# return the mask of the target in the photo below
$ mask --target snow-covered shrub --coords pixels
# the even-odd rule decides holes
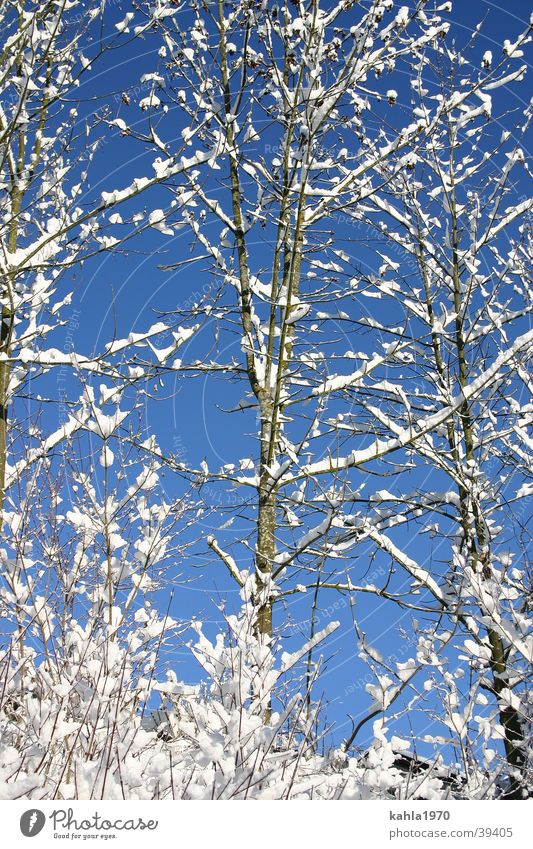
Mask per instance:
[[[307,715],[301,693],[295,693],[283,703],[279,701],[281,680],[309,650],[309,642],[293,654],[281,653],[254,634],[255,610],[247,601],[238,616],[226,616],[228,632],[210,643],[199,625],[194,626],[197,636],[190,648],[208,676],[206,685],[189,686],[178,682],[174,673],[168,672],[165,681],[150,675],[158,655],[142,638],[143,623],[118,639],[107,629],[90,633],[90,627],[72,623],[61,655],[55,653],[38,663],[34,652],[28,650],[22,663],[12,654],[2,657],[2,679],[8,682],[1,703],[0,796],[4,798],[119,799],[293,799],[442,798],[450,795],[450,783],[443,780],[444,770],[427,770],[415,779],[397,764],[399,750],[407,748],[402,740],[388,739],[382,719],[374,723],[374,741],[362,758],[349,757],[340,749],[319,756],[313,734],[314,718]],[[161,709],[146,711],[147,700],[158,692],[164,701]],[[314,647],[336,628],[334,622],[311,641]]]

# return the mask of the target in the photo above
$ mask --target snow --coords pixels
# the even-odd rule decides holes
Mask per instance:
[[[158,336],[168,330],[167,325],[162,322],[157,322],[149,327],[145,332],[133,332],[125,339],[121,340],[117,340],[107,345],[107,354],[114,354],[122,350],[127,347],[146,341],[154,336]]]
[[[139,102],[139,107],[144,111],[153,108],[157,109],[161,105],[161,101],[159,97],[153,92],[146,97],[142,98]]]
[[[353,451],[345,457],[330,458],[303,466],[302,473],[307,476],[329,473],[343,469],[359,466],[372,460],[380,458],[410,444],[424,434],[433,431],[447,420],[452,412],[460,409],[465,399],[475,398],[480,391],[489,384],[494,377],[519,351],[531,349],[533,342],[533,331],[528,331],[516,339],[508,349],[500,353],[492,365],[469,383],[461,394],[452,399],[450,406],[426,418],[418,421],[416,430],[412,427],[402,430],[395,439],[383,440],[376,440],[374,444],[368,448]],[[347,378],[335,378],[320,388],[320,393],[329,392],[353,383],[359,372]]]
[[[526,115],[506,107],[526,74],[520,57],[531,34],[510,32],[502,54],[481,48],[464,61],[455,27],[440,19],[450,4],[416,9],[392,3],[294,5],[275,17],[271,4],[226,2],[221,27],[199,4],[158,1],[137,26],[138,10],[106,17],[103,4],[66,1],[58,30],[13,4],[0,4],[3,56],[18,55],[0,81],[3,167],[0,172],[2,305],[8,337],[0,354],[6,389],[7,450],[3,488],[0,605],[5,639],[0,654],[0,796],[39,805],[41,799],[395,799],[499,798],[506,781],[504,710],[529,718],[524,690],[533,656],[526,563],[512,524],[523,527],[531,438],[528,228]],[[97,44],[111,45],[115,59],[143,53],[127,91],[110,91]],[[276,502],[268,565],[258,569],[258,508],[271,496]],[[459,229],[460,313],[453,303],[453,214]],[[226,40],[232,94],[227,101],[220,78],[220,39]],[[406,66],[412,66],[410,118],[397,105]],[[456,87],[444,97],[433,84],[443,58]],[[448,750],[469,753],[452,780],[442,764]],[[127,263],[137,270],[146,298],[130,300]],[[465,334],[467,378],[457,372],[457,334]],[[340,707],[338,667],[348,659],[350,684]],[[438,749],[426,767],[415,753],[421,741]],[[83,90],[107,106],[90,120]],[[506,666],[498,683],[494,663],[500,641]],[[350,741],[349,714],[367,729]],[[51,100],[44,130],[39,124],[43,96]],[[466,408],[472,417],[472,445],[464,429]],[[272,602],[274,628],[262,627]]]
[[[157,230],[166,235],[173,235],[174,233],[173,228],[166,224],[166,213],[161,209],[156,209],[151,211],[148,217],[148,223]]]
[[[109,446],[105,445],[102,450],[100,457],[100,462],[101,466],[105,468],[109,468],[113,465],[114,459],[114,455]]]
[[[128,33],[129,31],[129,23],[133,20],[134,16],[135,16],[133,12],[129,12],[131,13],[127,13],[123,20],[116,24],[115,23],[115,27],[119,32],[123,32]]]

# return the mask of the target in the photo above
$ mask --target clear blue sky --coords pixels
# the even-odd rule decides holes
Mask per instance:
[[[189,266],[177,273],[160,271],[159,265],[175,262],[188,254],[186,230],[170,239],[152,230],[132,245],[132,250],[91,260],[75,274],[75,294],[71,309],[78,325],[74,333],[74,348],[83,353],[101,350],[116,329],[117,338],[149,327],[158,311],[177,309],[209,283],[209,276],[201,264]],[[195,468],[205,458],[212,469],[250,454],[254,449],[250,435],[253,417],[223,415],[219,407],[229,408],[243,396],[242,387],[208,377],[192,381],[166,381],[161,393],[172,397],[147,406],[147,424],[156,434],[163,448],[178,449]],[[346,716],[360,717],[371,700],[364,692],[364,667],[358,659],[347,600],[332,592],[322,594],[322,627],[332,618],[341,620],[341,628],[326,646],[327,669],[320,682],[328,697],[327,719],[338,723],[335,739],[341,739],[350,729]],[[239,600],[221,565],[202,543],[196,545],[195,569],[188,565],[183,572],[190,582],[176,589],[171,614],[181,620],[193,615],[212,622],[211,634],[220,618],[215,604],[226,597],[232,613]],[[455,2],[451,17],[458,40],[466,40],[474,25],[485,20],[477,49],[479,55],[489,48],[498,56],[504,38],[516,37],[530,13],[526,3],[515,1],[500,5],[481,1],[467,2]],[[142,43],[135,41],[128,56],[122,53],[120,66],[112,55],[106,61],[107,67],[80,91],[86,98],[86,111],[106,101],[114,112],[127,120],[136,107],[120,103],[123,90],[138,99],[136,88],[142,73],[154,69],[154,52],[141,53]],[[98,170],[91,183],[95,194],[127,185],[133,176],[150,173],[150,159],[143,154],[140,145],[109,130],[97,161]],[[381,651],[402,661],[408,658],[398,637],[399,615],[395,608],[370,597],[357,600],[358,624]],[[283,635],[288,647],[296,648],[299,642],[297,625],[309,616],[308,598],[291,602],[287,612],[278,611],[278,625],[289,616]],[[179,679],[197,681],[201,672],[185,650],[176,654],[174,667]],[[209,325],[187,350],[186,356],[201,356],[211,345]],[[169,497],[179,497],[184,484],[170,473],[164,478]],[[240,352],[239,340],[226,337],[219,355],[222,359]],[[410,543],[412,556],[424,559],[426,541],[415,536]],[[163,189],[145,199],[153,207],[167,205],[169,198]],[[383,560],[369,565],[368,581],[379,582]],[[232,506],[231,493],[212,490],[213,496],[221,498],[223,513]],[[236,522],[227,534],[229,540],[250,529]],[[220,515],[215,514],[204,528],[205,536],[221,523]],[[130,4],[111,6],[111,14],[120,20]],[[60,335],[54,343],[61,348],[64,343]],[[410,617],[404,617],[403,623],[408,630]],[[182,127],[176,122],[176,139]],[[269,251],[264,244],[258,250]]]

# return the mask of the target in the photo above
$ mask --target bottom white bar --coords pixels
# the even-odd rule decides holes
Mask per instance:
[[[164,802],[114,801],[34,802],[5,801],[0,803],[2,822],[2,844],[11,847],[33,847],[37,849],[72,845],[113,846],[124,849],[157,846],[161,849],[183,845],[190,849],[209,847],[216,849],[266,849],[303,846],[307,849],[335,849],[339,846],[369,849],[443,846],[454,847],[508,847],[512,849],[528,849],[532,846],[531,807],[528,802],[384,802],[380,801],[328,802],[289,801],[277,802]]]

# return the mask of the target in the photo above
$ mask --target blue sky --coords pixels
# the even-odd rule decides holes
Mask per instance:
[[[161,271],[160,266],[184,259],[188,251],[186,230],[169,239],[151,229],[125,251],[91,259],[62,285],[74,288],[74,298],[65,315],[72,325],[60,332],[53,344],[64,348],[67,332],[73,336],[75,349],[83,354],[101,350],[116,330],[117,338],[147,328],[161,312],[183,308],[211,285],[207,265],[198,262],[176,272]],[[242,387],[223,378],[203,377],[193,380],[167,379],[159,393],[168,399],[146,404],[146,426],[155,433],[162,447],[178,452],[196,468],[204,458],[212,469],[242,457],[254,456],[253,413],[226,415],[221,411],[235,405],[243,395]],[[350,732],[347,714],[359,719],[371,700],[364,692],[367,669],[357,658],[356,638],[352,626],[352,610],[345,596],[323,592],[319,628],[332,619],[340,619],[341,627],[323,650],[326,665],[316,697],[327,691],[327,721],[337,723],[336,740]],[[194,616],[211,623],[210,634],[215,632],[221,619],[216,606],[225,598],[232,613],[238,605],[238,597],[221,566],[200,539],[194,546],[195,558],[182,570],[187,583],[176,588],[171,613],[180,620]],[[144,53],[136,40],[117,63],[113,54],[106,58],[103,70],[80,89],[88,112],[107,103],[115,117],[129,118],[134,112],[141,73],[154,69],[155,56],[152,47]],[[508,2],[504,6],[479,1],[455,3],[451,16],[459,39],[465,39],[476,24],[485,20],[476,50],[479,56],[489,48],[498,56],[504,38],[517,36],[529,11],[523,2]],[[150,172],[151,158],[142,152],[142,145],[119,135],[115,130],[102,128],[104,143],[97,157],[91,187],[94,195],[127,185],[133,177]],[[411,615],[399,616],[397,609],[372,597],[361,597],[355,603],[359,625],[389,658],[404,662],[409,656],[410,643],[399,640],[398,627],[412,630]],[[305,632],[309,613],[309,598],[292,596],[285,610],[276,613],[285,647],[296,648]],[[233,493],[210,484],[205,496],[218,501],[221,509],[206,519],[203,535],[213,532],[234,507]],[[368,546],[357,550],[369,583],[378,583],[388,567],[385,558],[370,559]],[[196,682],[200,671],[184,648],[172,659],[178,678]],[[212,346],[212,325],[207,325],[186,350],[187,356],[200,357]],[[223,336],[217,352],[221,360],[241,353],[237,335]],[[374,344],[371,338],[353,341],[343,327],[338,327],[338,345],[359,350]],[[420,561],[427,561],[427,537],[414,535],[407,552]],[[184,490],[184,483],[169,472],[163,482],[169,498],[178,498]],[[163,188],[140,202],[151,208],[168,204],[169,196]],[[236,521],[226,536],[230,541],[249,531],[250,525]],[[111,15],[120,20],[128,7],[123,3],[110,7]],[[268,243],[256,245],[258,256],[268,258]],[[127,91],[133,103],[126,107],[120,96]],[[399,729],[407,734],[410,723],[404,719]],[[175,136],[179,140],[182,127],[177,118]],[[364,264],[364,255],[355,258]]]

